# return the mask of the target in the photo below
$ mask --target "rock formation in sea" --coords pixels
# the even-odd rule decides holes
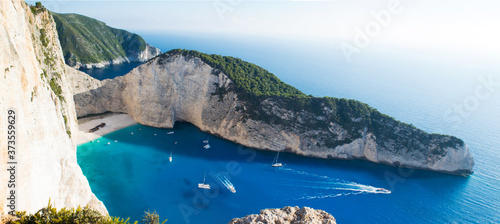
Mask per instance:
[[[249,147],[274,151],[283,150],[305,156],[334,159],[362,159],[378,163],[464,175],[470,174],[473,169],[474,161],[466,144],[456,137],[436,134],[429,134],[412,126],[398,121],[358,101],[332,98],[318,98],[307,96],[294,88],[283,83],[271,74],[259,67],[234,58],[202,54],[198,52],[181,50],[174,50],[159,56],[136,68],[126,75],[102,82],[98,88],[90,88],[74,96],[77,117],[111,111],[127,113],[140,123],[148,126],[172,128],[176,121],[190,122],[202,130]],[[241,75],[246,69],[252,73],[263,73],[265,77],[255,77],[250,74],[244,79]],[[270,95],[261,94],[271,87]],[[282,92],[293,96],[284,98]],[[239,71],[228,76],[228,71]]]
[[[50,200],[56,208],[84,206],[88,204],[93,208],[103,213],[108,213],[102,202],[97,199],[91,191],[89,184],[76,161],[76,142],[78,137],[77,120],[72,93],[68,84],[68,70],[73,70],[65,65],[54,22],[48,11],[42,7],[30,7],[24,1],[16,0],[0,1],[0,86],[0,144],[1,148],[0,159],[1,168],[0,175],[0,214],[9,212],[10,208],[6,207],[7,198],[10,197],[11,190],[16,190],[17,201],[15,210],[23,210],[32,213],[47,205]],[[6,165],[8,161],[13,161],[7,151],[13,148],[8,148],[8,144],[15,147],[16,174],[15,181],[15,189],[8,187],[7,182],[12,180],[10,176],[11,171],[7,171]],[[9,122],[14,118],[8,118],[8,112],[11,108],[15,113],[15,145],[7,142]]]
[[[307,207],[300,208],[298,207],[290,207],[288,206],[281,209],[265,209],[260,211],[260,214],[256,214],[248,215],[244,217],[231,220],[228,224],[257,224],[261,223],[292,224],[336,224],[335,218],[330,214],[322,210],[317,210]]]
[[[82,15],[74,14],[60,14],[51,12],[56,23],[60,42],[63,50],[65,62],[69,65],[75,68],[101,68],[113,64],[118,64],[130,62],[144,62],[162,53],[159,49],[152,46],[145,42],[141,36],[127,31],[110,27],[103,22]]]

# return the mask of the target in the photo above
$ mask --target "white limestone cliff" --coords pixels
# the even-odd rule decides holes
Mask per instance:
[[[92,77],[85,73],[78,70],[74,69],[68,65],[66,65],[65,64],[67,77],[68,85],[71,89],[73,94],[78,94],[80,93],[89,91],[91,89],[95,89],[101,86],[102,86],[102,82]]]
[[[124,63],[129,63],[130,61],[128,58],[124,57],[119,57],[109,61],[104,61],[97,63],[88,63],[82,64],[81,62],[77,62],[73,64],[70,66],[76,69],[80,69],[82,68],[84,69],[103,68],[107,67],[111,65],[118,65]]]
[[[144,50],[136,53],[134,54],[127,55],[128,60],[131,62],[145,62],[152,58],[161,54],[162,53],[161,50],[148,44],[146,44],[146,46]]]
[[[6,199],[10,189],[6,185],[9,175],[5,167],[8,161],[7,154],[7,109],[13,109],[16,113],[16,145],[17,174],[16,181],[17,199],[16,210],[22,210],[32,213],[47,205],[49,201],[57,208],[67,207],[71,208],[88,205],[103,213],[107,213],[106,209],[91,191],[89,184],[76,161],[77,119],[74,107],[73,95],[68,84],[67,69],[63,61],[62,52],[58,39],[54,21],[47,11],[43,10],[33,13],[27,4],[19,0],[6,0],[0,2],[0,90],[0,161],[0,214],[11,211],[6,206]]]
[[[162,53],[161,50],[148,44],[146,44],[146,46],[144,50],[139,52],[131,53],[125,57],[119,57],[114,59],[110,61],[104,61],[97,63],[89,63],[83,64],[79,62],[72,64],[71,67],[78,69],[82,68],[87,69],[100,68],[104,68],[111,65],[118,65],[123,63],[138,62],[144,62]]]
[[[166,53],[136,68],[126,75],[112,80],[105,80],[101,87],[74,95],[76,111],[78,117],[90,114],[97,114],[109,111],[126,113],[142,124],[157,127],[172,127],[176,121],[190,122],[202,130],[249,147],[270,150],[284,150],[305,156],[338,159],[363,159],[378,163],[458,174],[468,174],[472,172],[474,161],[466,145],[443,147],[450,137],[433,135],[423,143],[404,133],[418,132],[418,130],[407,126],[399,126],[395,120],[383,117],[375,121],[385,126],[385,131],[399,136],[411,142],[412,148],[402,148],[401,144],[391,139],[384,141],[377,140],[377,136],[366,128],[358,131],[361,137],[350,140],[348,131],[341,125],[329,121],[327,129],[304,127],[304,120],[313,119],[326,122],[326,117],[312,114],[304,111],[300,112],[289,111],[280,106],[279,102],[272,99],[265,100],[258,106],[264,109],[269,117],[276,117],[288,121],[289,125],[276,124],[250,118],[246,115],[251,112],[234,91],[231,91],[232,81],[223,72],[217,72],[199,58]],[[332,138],[341,143],[333,147],[328,146],[327,141]],[[219,87],[227,90],[221,96],[215,92]]]

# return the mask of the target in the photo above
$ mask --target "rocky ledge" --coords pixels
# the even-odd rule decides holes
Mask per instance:
[[[242,218],[236,218],[230,221],[229,224],[255,224],[259,223],[278,224],[312,224],[310,223],[319,224],[336,224],[335,218],[330,214],[322,210],[317,210],[307,207],[300,208],[296,206],[297,207],[290,207],[288,206],[281,209],[269,209],[261,210],[259,215],[255,214],[246,216]]]
[[[319,98],[305,95],[296,89],[282,82],[272,74],[257,66],[239,59],[214,55],[208,55],[193,51],[174,50],[159,56],[136,68],[127,75],[93,85],[97,87],[84,90],[74,96],[77,117],[108,112],[120,112],[129,114],[138,122],[144,125],[169,128],[177,121],[190,122],[202,130],[248,147],[277,151],[286,151],[305,156],[332,159],[363,159],[377,163],[463,175],[472,173],[474,161],[465,143],[456,137],[427,133],[411,125],[400,122],[358,101],[325,97]]]

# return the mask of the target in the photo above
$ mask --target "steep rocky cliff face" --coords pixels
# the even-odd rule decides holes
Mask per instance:
[[[73,94],[77,94],[101,87],[103,82],[101,82],[85,73],[75,69],[65,64],[67,77],[68,85],[71,89]]]
[[[129,62],[144,62],[160,54],[161,51],[145,42],[141,36],[120,29],[116,29],[108,26],[103,22],[82,15],[74,14],[64,14],[52,13],[57,24],[57,29],[65,60],[67,64],[75,68],[101,68],[113,64],[119,64]]]
[[[181,53],[165,53],[136,68],[127,75],[102,82],[102,86],[74,96],[77,116],[102,113],[107,111],[127,113],[142,124],[157,127],[172,127],[176,121],[184,121],[192,123],[202,130],[249,147],[271,150],[284,150],[301,155],[322,158],[345,159],[363,159],[378,163],[458,174],[468,174],[472,172],[474,161],[466,145],[461,140],[454,137],[426,133],[411,126],[397,121],[372,109],[366,109],[361,112],[355,112],[352,105],[363,104],[356,101],[337,100],[336,107],[327,99],[311,98],[320,112],[312,112],[305,108],[300,109],[294,101],[276,97],[261,97],[254,101],[244,100],[251,98],[240,91],[236,91],[235,83],[221,70],[213,68],[199,58]]]
[[[15,112],[16,132],[15,145],[16,175],[16,187],[17,199],[16,210],[24,210],[30,212],[35,212],[48,204],[49,198],[56,208],[84,206],[88,204],[101,212],[106,212],[104,205],[92,193],[88,183],[76,161],[77,119],[74,107],[73,95],[67,83],[67,74],[54,22],[48,11],[42,8],[30,8],[25,2],[18,0],[0,1],[0,90],[0,144],[1,148],[0,161],[0,214],[10,211],[6,206],[6,198],[12,189],[7,186],[7,180],[11,180],[10,175],[5,168],[8,161],[13,161],[7,155],[8,146],[7,139],[8,116],[7,111],[12,108]]]
[[[259,214],[249,215],[242,218],[236,218],[230,221],[229,224],[254,224],[262,223],[289,224],[336,224],[335,218],[330,214],[322,210],[315,210],[311,208],[307,207],[300,208],[298,207],[285,207],[281,209],[269,209],[261,210]]]

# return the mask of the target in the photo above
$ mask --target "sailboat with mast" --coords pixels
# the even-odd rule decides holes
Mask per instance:
[[[169,156],[169,161],[172,162],[172,151],[171,149],[170,158]]]
[[[282,163],[278,162],[279,154],[280,151],[279,150],[272,164],[272,167],[282,167],[283,165]]]
[[[210,185],[205,183],[206,173],[205,173],[203,181],[203,183],[199,183],[198,186],[198,188],[205,189],[211,189],[211,186]]]

